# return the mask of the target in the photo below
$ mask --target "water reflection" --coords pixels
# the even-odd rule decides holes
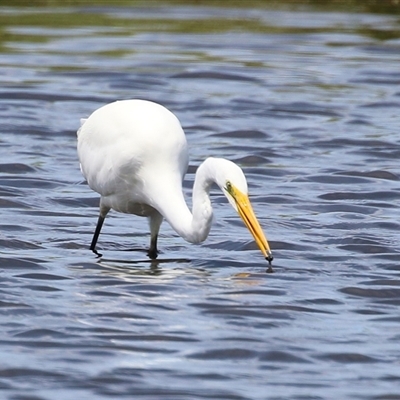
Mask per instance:
[[[170,265],[180,264],[184,264],[181,268],[183,269],[190,268],[191,261],[187,259],[176,259],[162,258],[154,260],[147,259],[145,258],[141,260],[128,260],[114,259],[102,258],[96,263],[100,266],[110,272],[113,272],[131,275],[145,275],[158,276],[165,272],[162,268],[163,264]]]

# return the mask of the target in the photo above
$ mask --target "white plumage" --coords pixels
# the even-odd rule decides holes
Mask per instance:
[[[148,217],[150,226],[151,240],[148,254],[150,258],[157,258],[157,236],[164,217],[179,235],[189,242],[196,243],[204,241],[209,233],[212,221],[212,209],[208,191],[214,182],[219,186],[246,224],[266,258],[271,261],[272,255],[267,241],[252,210],[247,194],[247,182],[241,169],[235,163],[219,158],[208,158],[198,168],[193,189],[192,212],[187,208],[182,189],[182,182],[188,166],[188,155],[186,138],[180,123],[176,116],[164,107],[156,103],[142,100],[125,100],[108,104],[93,112],[87,120],[81,120],[81,126],[78,132],[78,153],[82,172],[90,187],[101,195],[99,219],[90,249],[97,253],[95,247],[104,220],[110,209],[125,213]]]

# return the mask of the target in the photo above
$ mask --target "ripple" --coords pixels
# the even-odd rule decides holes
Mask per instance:
[[[15,270],[20,269],[25,270],[25,269],[29,270],[38,269],[44,269],[44,267],[38,263],[25,259],[12,258],[4,257],[0,257],[0,268],[2,269],[6,269]]]
[[[35,172],[35,169],[28,165],[21,163],[4,163],[0,164],[0,173],[13,173],[22,174],[30,172]]]
[[[65,376],[64,374],[60,373],[37,369],[29,368],[2,368],[0,371],[0,377],[7,378],[13,377],[14,378],[25,378],[27,379],[32,378],[36,379],[45,378],[61,378]]]
[[[7,249],[23,250],[26,249],[38,249],[42,248],[42,246],[26,241],[24,241],[16,239],[8,240],[4,240],[0,239],[0,246]],[[20,229],[22,228],[18,227],[17,228],[12,230],[22,230]],[[14,265],[14,263],[11,264]]]
[[[282,113],[309,114],[321,116],[338,117],[342,114],[338,111],[334,111],[332,107],[325,107],[321,106],[311,103],[300,101],[296,102],[286,103],[277,104],[271,107],[271,112]]]
[[[395,174],[388,171],[380,170],[372,170],[374,171],[369,171],[365,172],[361,171],[342,171],[337,173],[338,175],[362,177],[378,179],[390,180],[397,181],[399,180],[399,176]]]
[[[347,287],[340,290],[341,292],[351,296],[364,297],[372,299],[400,299],[400,289],[370,289],[355,287]]]
[[[245,359],[249,359],[257,357],[257,353],[247,349],[234,348],[230,349],[220,349],[210,350],[203,352],[199,353],[195,353],[187,356],[189,358],[203,360],[230,360]]]
[[[363,192],[358,192],[343,191],[339,192],[333,192],[320,195],[319,198],[326,200],[366,200],[364,199],[373,200],[393,200],[400,199],[400,191],[399,193],[391,191],[385,191]]]
[[[17,303],[2,301],[0,301],[0,308],[8,308],[21,307],[25,308],[26,307],[30,307],[26,304],[22,303]]]
[[[27,331],[21,332],[15,335],[15,337],[39,338],[56,338],[63,339],[68,337],[69,336],[64,334],[64,333],[49,329],[32,329]]]
[[[26,274],[22,274],[16,275],[16,277],[28,279],[39,280],[49,280],[53,281],[55,280],[59,280],[70,279],[67,277],[52,274],[44,273],[24,273]]]
[[[261,355],[260,360],[265,362],[282,363],[309,363],[309,361],[300,357],[294,355],[290,353],[281,351],[269,351]]]
[[[323,355],[319,356],[320,359],[324,359],[332,361],[339,363],[349,364],[358,363],[376,363],[381,361],[378,359],[361,354],[357,353],[328,353]]]
[[[258,80],[252,77],[243,75],[217,72],[213,71],[198,71],[196,72],[187,72],[173,75],[172,78],[177,79],[195,79],[218,80],[239,81],[250,82],[258,82]]]
[[[242,139],[263,139],[269,136],[264,132],[256,130],[236,130],[234,131],[225,132],[214,134],[215,138],[216,137],[237,138]]]

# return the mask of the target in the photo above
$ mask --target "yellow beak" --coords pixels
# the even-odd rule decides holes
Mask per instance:
[[[235,187],[231,187],[230,193],[234,200],[237,207],[237,210],[244,223],[249,230],[253,236],[257,244],[261,251],[264,255],[267,261],[272,262],[273,258],[268,242],[256,217],[247,194],[245,194],[240,191]]]

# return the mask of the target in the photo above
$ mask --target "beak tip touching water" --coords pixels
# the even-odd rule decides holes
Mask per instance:
[[[271,265],[274,258],[273,257],[271,252],[269,252],[266,258],[265,256],[265,258],[269,263],[269,265]]]

